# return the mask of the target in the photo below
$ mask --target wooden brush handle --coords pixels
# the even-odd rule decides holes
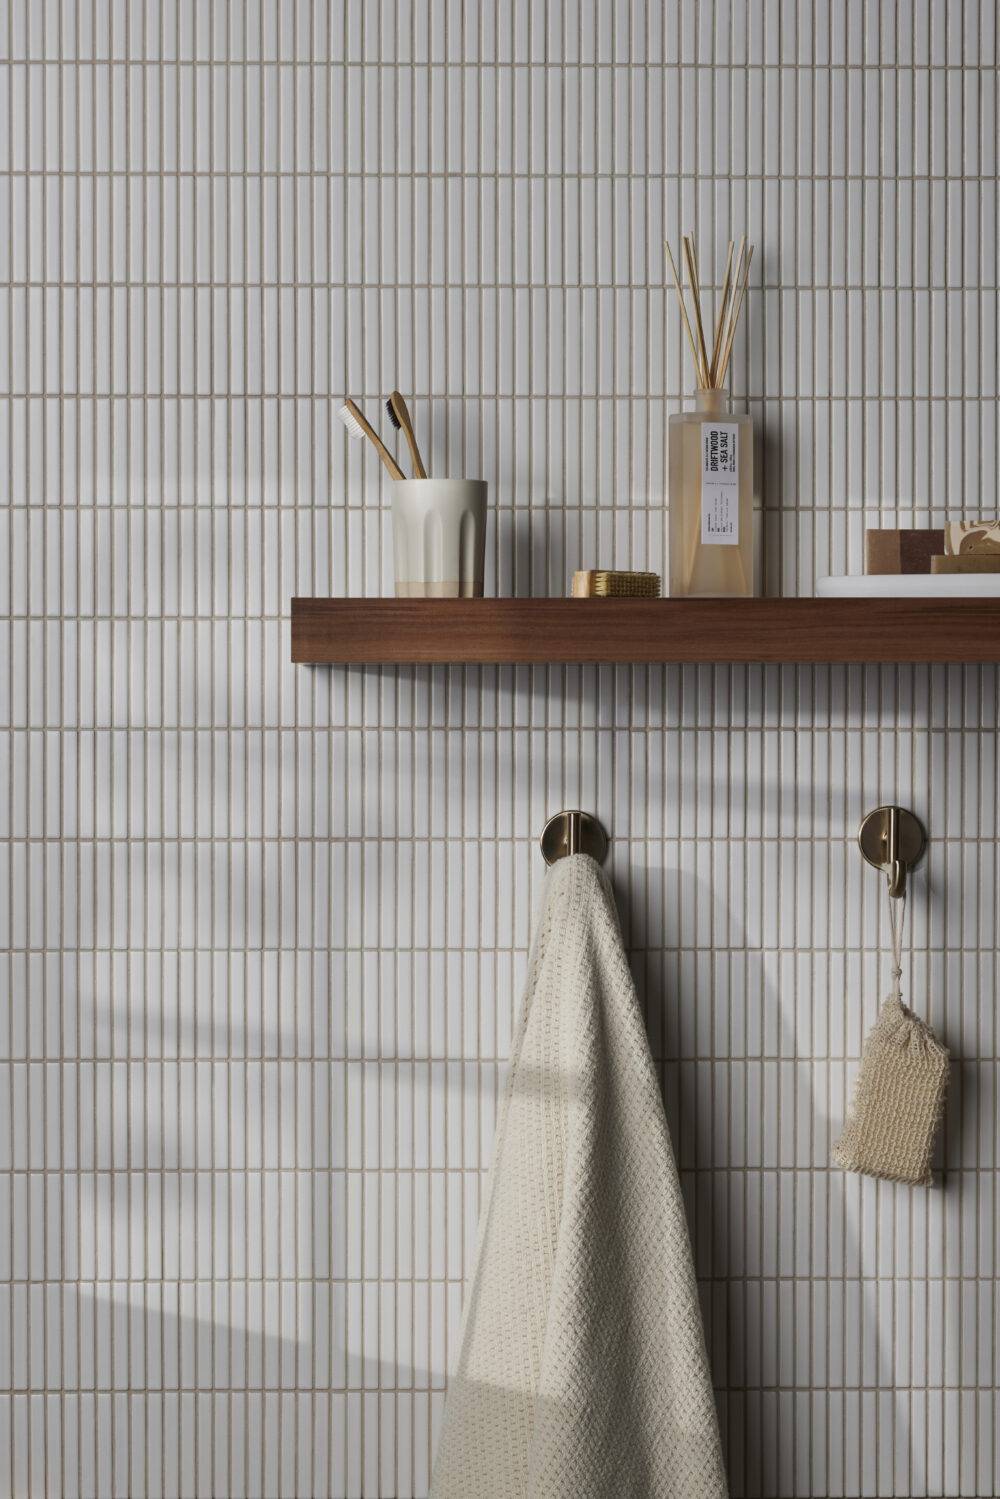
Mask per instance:
[[[347,399],[344,403],[357,423],[374,446],[383,464],[393,479],[401,480],[405,477],[403,471],[353,400]]]
[[[393,391],[389,398],[392,409],[398,421],[406,439],[409,449],[415,478],[425,479],[427,475],[419,450],[405,400],[400,391]]]

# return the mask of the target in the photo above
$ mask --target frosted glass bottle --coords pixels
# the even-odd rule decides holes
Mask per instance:
[[[696,409],[669,417],[669,496],[668,519],[670,597],[753,597],[759,590],[759,471],[752,418],[745,413],[731,413],[728,396],[723,390],[699,390],[696,394]]]

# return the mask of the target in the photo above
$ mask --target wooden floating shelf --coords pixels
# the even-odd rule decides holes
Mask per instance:
[[[294,598],[291,609],[292,662],[307,664],[368,664],[606,662],[1000,662],[1000,599],[827,599],[677,600],[534,598],[439,600],[380,598]]]

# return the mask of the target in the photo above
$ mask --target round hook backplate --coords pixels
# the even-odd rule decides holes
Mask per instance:
[[[922,857],[926,844],[925,830],[917,817],[907,809],[883,806],[867,814],[861,823],[858,835],[859,846],[866,860],[877,868],[884,869],[890,860],[890,812],[895,810],[897,817],[897,861],[907,869],[912,868]]]
[[[589,813],[581,811],[561,811],[550,818],[546,823],[540,838],[540,845],[545,860],[550,865],[574,851],[571,845],[571,818],[576,820],[576,851],[590,855],[598,864],[603,863],[608,850],[608,837],[599,821]]]

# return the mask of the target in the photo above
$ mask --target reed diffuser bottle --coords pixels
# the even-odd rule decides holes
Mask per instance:
[[[705,335],[693,234],[683,238],[684,260],[693,308],[693,327],[670,247],[666,247],[687,338],[693,355],[696,380],[695,409],[669,418],[669,596],[674,597],[751,597],[759,591],[759,464],[752,419],[745,412],[733,413],[724,385],[747,286],[753,249],[742,237],[734,265],[734,245],[731,240],[710,352]]]

